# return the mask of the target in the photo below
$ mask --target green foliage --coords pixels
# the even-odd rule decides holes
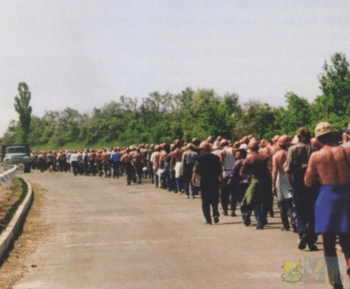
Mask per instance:
[[[155,143],[171,142],[178,138],[188,143],[194,136],[205,140],[209,135],[216,137],[220,135],[235,142],[245,135],[251,134],[259,138],[271,138],[277,134],[285,134],[294,135],[299,127],[307,126],[313,129],[319,121],[328,121],[338,129],[344,129],[350,121],[350,79],[349,64],[344,54],[336,53],[331,59],[331,64],[324,63],[324,73],[318,76],[323,94],[315,98],[314,102],[310,104],[306,99],[292,92],[285,93],[286,107],[272,107],[267,104],[252,100],[241,105],[237,94],[233,93],[220,96],[210,89],[200,89],[196,91],[188,87],[176,96],[168,92],[162,94],[157,91],[150,93],[148,97],[139,100],[121,96],[118,101],[112,101],[99,108],[93,108],[91,112],[81,114],[76,110],[68,107],[62,111],[49,111],[41,118],[35,116],[30,118],[31,108],[29,107],[30,93],[27,86],[22,83],[19,87],[20,97],[16,97],[16,110],[24,115],[19,122],[12,121],[1,142],[12,143],[16,140],[25,138],[22,122],[30,123],[28,141],[34,149],[80,148],[89,147],[93,148],[113,146],[117,145],[124,146],[141,143]]]
[[[320,88],[322,89],[323,95],[317,96],[314,102],[311,106],[312,124],[313,129],[320,121],[328,121],[337,129],[344,129],[350,121],[350,78],[349,63],[344,54],[336,53],[331,57],[331,66],[326,61],[323,68],[325,72],[318,77],[321,85]]]
[[[277,122],[280,127],[280,134],[295,135],[298,129],[303,126],[309,126],[311,121],[310,105],[306,99],[300,97],[292,92],[288,92],[285,96],[286,101],[288,105],[287,106],[287,110],[282,108],[276,109],[275,113],[275,117]]]
[[[15,96],[15,102],[14,106],[16,111],[19,115],[20,125],[21,125],[18,131],[17,138],[17,142],[20,143],[27,143],[27,140],[29,132],[30,127],[31,119],[32,108],[29,105],[31,97],[31,93],[26,83],[19,83],[18,88],[19,96]]]
[[[236,140],[241,138],[245,135],[249,135],[251,134],[260,139],[263,138],[271,138],[280,127],[276,122],[274,110],[267,104],[263,104],[258,101],[250,101],[246,103],[245,102],[243,111],[235,116],[236,126],[233,131],[233,135]]]

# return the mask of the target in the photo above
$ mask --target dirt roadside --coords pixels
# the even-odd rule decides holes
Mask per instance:
[[[27,269],[24,265],[27,256],[32,253],[37,249],[39,243],[50,233],[43,213],[43,206],[45,199],[45,194],[46,190],[35,183],[31,183],[34,194],[33,202],[26,218],[22,231],[13,245],[12,250],[0,261],[0,288],[8,289],[12,288],[13,284],[23,276]],[[18,199],[20,194],[14,194],[8,185],[1,188],[3,191],[0,195],[0,206],[1,210],[0,215],[0,221],[9,209],[13,203],[15,203]],[[35,263],[31,265],[35,268]]]

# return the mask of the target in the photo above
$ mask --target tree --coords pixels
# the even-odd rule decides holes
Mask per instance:
[[[310,116],[311,118],[310,109],[310,105],[306,99],[299,96],[292,92],[288,92],[285,96],[286,102],[288,103],[287,110],[280,108],[275,110],[275,117],[278,124],[281,128],[280,134],[285,134],[294,135],[297,131],[299,127],[306,126],[310,126]]]
[[[312,107],[312,123],[314,127],[319,121],[330,121],[337,129],[341,129],[345,127],[349,121],[350,107],[350,78],[349,63],[344,54],[336,53],[332,56],[330,66],[326,61],[323,68],[325,72],[319,76],[320,85],[323,95],[317,97]]]
[[[235,140],[239,139],[246,135],[252,134],[258,138],[271,138],[275,133],[275,131],[281,129],[276,122],[274,114],[274,110],[269,105],[265,103],[261,103],[260,101],[251,100],[243,104],[243,112],[235,116],[236,121],[236,125],[232,133]]]
[[[27,143],[28,136],[30,127],[31,119],[32,108],[29,104],[31,97],[31,93],[26,83],[22,82],[24,83],[19,83],[18,88],[19,96],[15,96],[15,103],[14,105],[15,109],[19,114],[20,126],[20,130],[18,140],[18,142],[23,143]]]

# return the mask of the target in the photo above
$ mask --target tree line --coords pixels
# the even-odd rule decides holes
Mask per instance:
[[[203,139],[211,135],[215,137],[220,135],[233,141],[240,139],[243,135],[252,134],[259,138],[271,139],[276,134],[280,135],[285,134],[294,135],[299,127],[306,126],[313,130],[319,121],[328,121],[337,129],[344,129],[350,121],[350,78],[349,63],[344,54],[336,53],[331,58],[331,63],[324,62],[323,72],[318,76],[322,94],[316,97],[312,103],[292,92],[285,94],[286,107],[273,107],[266,103],[252,100],[241,104],[238,95],[234,93],[221,96],[209,89],[202,89],[194,90],[188,87],[178,94],[153,92],[147,97],[140,100],[121,96],[118,101],[112,101],[99,108],[93,108],[90,112],[81,113],[77,110],[69,107],[61,111],[57,110],[51,110],[46,112],[43,117],[31,116],[28,122],[28,108],[25,116],[21,115],[19,103],[24,88],[23,83],[19,89],[20,96],[16,98],[16,109],[20,115],[20,121],[12,120],[3,138],[2,143],[24,143],[23,133],[26,132],[25,141],[35,148],[53,149],[74,147],[125,146],[130,144],[171,142],[178,138],[188,143],[194,136]],[[23,126],[22,118],[29,125]]]

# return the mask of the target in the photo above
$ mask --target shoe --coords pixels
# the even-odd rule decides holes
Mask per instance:
[[[195,199],[195,196],[192,196],[192,199]]]
[[[341,283],[339,284],[334,284],[333,287],[335,289],[343,289],[344,288],[342,284]]]
[[[308,244],[309,250],[312,251],[317,251],[318,249],[318,247],[314,244]]]
[[[224,216],[228,216],[228,214],[227,210],[223,210],[223,214]]]
[[[307,242],[307,236],[305,235],[303,235],[300,240],[298,246],[299,249],[302,250],[306,248]]]
[[[249,216],[244,216],[244,222],[245,226],[249,226],[251,224],[251,220]]]
[[[289,231],[291,229],[287,228],[284,228],[284,227],[280,230],[283,231]]]
[[[206,222],[205,225],[212,225],[212,222]]]
[[[191,197],[188,195],[185,197],[188,199]]]
[[[220,217],[216,216],[214,218],[214,223],[218,223],[219,222],[219,218]]]
[[[233,211],[232,210],[231,217],[236,217],[237,216],[235,212]]]
[[[255,228],[258,230],[260,230],[264,229],[264,226],[263,225],[259,225]]]

